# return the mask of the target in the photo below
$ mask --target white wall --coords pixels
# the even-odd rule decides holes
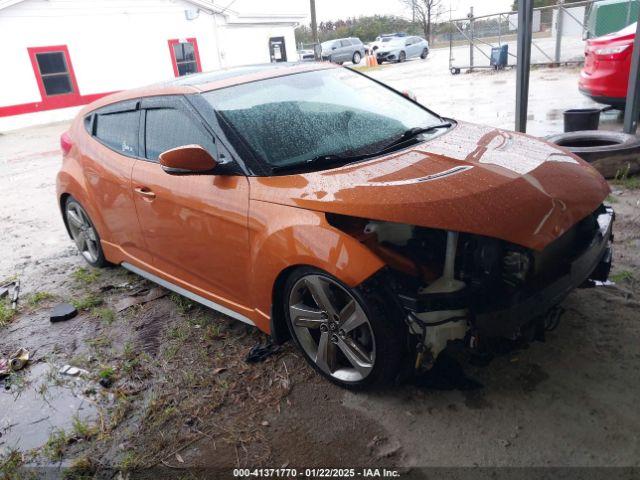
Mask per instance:
[[[266,18],[259,23],[228,25],[223,17],[202,11],[192,20],[186,20],[185,10],[198,10],[193,4],[179,0],[29,0],[0,11],[0,43],[3,47],[3,73],[0,77],[0,107],[42,101],[27,50],[28,47],[67,45],[81,96],[121,90],[172,79],[174,75],[168,44],[168,39],[196,37],[203,71],[211,70],[224,66],[269,62],[268,38],[272,36],[285,36],[288,59],[295,60],[294,22],[266,24]],[[44,123],[71,118],[78,109],[70,108],[0,118],[0,132],[39,123]]]
[[[284,37],[287,57],[287,61],[297,61],[294,29],[290,26],[268,25],[241,25],[229,24],[220,28],[222,62],[224,66],[233,66],[245,64],[270,63],[269,38],[274,37]]]

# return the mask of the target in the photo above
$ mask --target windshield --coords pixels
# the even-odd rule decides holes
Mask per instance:
[[[258,158],[272,167],[282,167],[305,163],[322,156],[337,155],[361,155],[374,152],[398,138],[409,129],[439,124],[441,119],[403,96],[361,75],[344,68],[337,68],[295,74],[243,84],[204,93],[203,97],[208,101],[223,120],[223,127],[231,127],[244,141]]]

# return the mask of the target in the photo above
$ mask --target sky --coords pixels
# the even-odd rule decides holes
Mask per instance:
[[[316,0],[316,9],[318,21],[335,20],[341,18],[362,16],[392,14],[400,16],[409,17],[410,13],[406,10],[399,0]],[[466,16],[471,6],[474,6],[474,15],[480,15],[510,11],[514,0],[442,0],[443,10],[447,10],[442,19],[449,18],[448,9],[452,9],[452,18],[461,18]]]

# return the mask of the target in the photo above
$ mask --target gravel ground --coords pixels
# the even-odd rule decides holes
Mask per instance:
[[[372,465],[406,467],[445,466],[640,466],[639,352],[640,330],[640,191],[630,181],[616,186],[610,199],[617,212],[614,276],[617,286],[573,292],[563,305],[567,311],[558,329],[547,334],[547,341],[501,355],[484,368],[462,363],[466,374],[473,382],[441,384],[427,388],[411,384],[379,393],[351,393],[339,389],[315,376],[291,346],[257,367],[244,363],[244,354],[265,336],[223,316],[168,296],[117,314],[114,307],[122,298],[151,289],[152,285],[117,267],[97,273],[84,267],[62,225],[54,194],[54,177],[59,166],[58,141],[67,124],[55,124],[0,135],[0,190],[4,204],[0,219],[0,279],[18,274],[23,284],[23,310],[1,330],[0,356],[26,345],[33,353],[34,363],[10,381],[8,390],[0,392],[0,453],[10,459],[13,451],[46,446],[23,459],[50,469],[155,466],[153,477],[175,477],[176,469],[298,465],[315,466]],[[501,107],[488,109],[476,104],[474,113],[461,114],[462,93],[444,101],[439,111],[455,106],[448,114],[491,124],[503,124]],[[59,300],[83,301],[88,305],[77,318],[54,326],[47,321],[48,308]],[[375,70],[372,74],[390,82],[408,82],[403,69],[414,74],[427,64],[417,61]],[[511,72],[452,77],[484,85],[511,79]],[[80,379],[62,379],[56,370],[67,362],[88,370]],[[574,74],[571,70],[535,71],[550,82],[566,82]],[[69,396],[68,408],[50,406],[43,382],[54,396]],[[96,382],[105,375],[115,382],[108,390]],[[54,438],[59,431],[66,432],[61,442]],[[414,80],[427,93],[430,88]],[[481,388],[467,389],[476,382]]]

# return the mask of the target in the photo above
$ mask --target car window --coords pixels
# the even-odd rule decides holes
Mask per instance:
[[[215,145],[211,136],[203,131],[187,113],[181,110],[170,108],[161,108],[146,110],[145,135],[145,157],[150,160],[156,161],[161,153],[167,150],[181,146],[196,144],[202,146],[215,158],[216,154]]]
[[[94,136],[104,144],[113,150],[125,155],[134,156],[138,155],[138,147],[139,111],[127,111],[125,112],[96,114],[94,122]]]
[[[358,46],[363,44],[362,43],[359,39],[352,39],[351,41],[352,45]]]
[[[346,47],[351,45],[351,42],[348,40],[341,40],[340,43],[342,47]]]
[[[315,158],[327,155],[353,155],[374,151],[396,139],[410,128],[430,126],[441,122],[437,117],[400,94],[348,69],[328,69],[295,74],[238,85],[208,92],[202,94],[214,109],[223,128],[231,127],[234,133],[242,139],[259,159],[271,166],[279,167],[304,164]]]

